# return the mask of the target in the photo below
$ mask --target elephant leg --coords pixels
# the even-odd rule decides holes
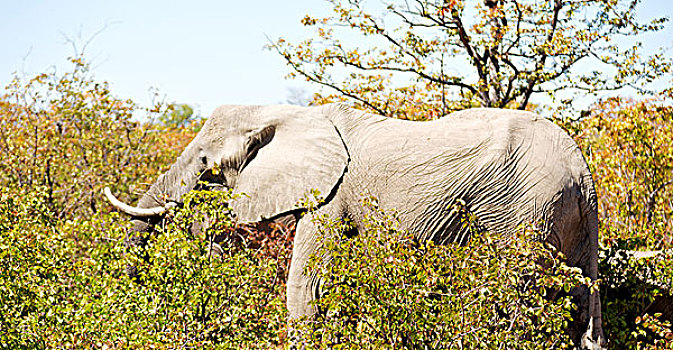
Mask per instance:
[[[606,345],[606,338],[603,332],[602,323],[602,314],[600,298],[600,291],[597,289],[593,292],[586,286],[576,287],[581,289],[582,293],[581,297],[583,302],[579,304],[581,313],[587,312],[583,320],[583,332],[581,342],[581,349],[603,349]],[[588,246],[589,253],[587,261],[584,261],[580,266],[583,271],[584,275],[590,277],[592,282],[596,282],[598,269],[597,264],[598,255],[597,248],[597,243]]]
[[[594,200],[593,189],[583,185],[567,186],[560,197],[556,199],[553,210],[554,218],[547,240],[551,244],[564,254],[568,266],[580,268],[584,276],[595,282],[598,276],[598,220]],[[581,285],[570,289],[570,295],[576,308],[572,313],[572,322],[568,325],[567,333],[572,339],[576,347],[580,349],[601,349],[605,344],[605,338],[602,328],[602,320],[599,293],[596,289],[593,293],[588,286]]]
[[[288,337],[290,344],[290,349],[299,349],[303,348],[302,344],[306,341],[307,334],[303,334],[304,331],[311,331],[305,328],[306,324],[298,324],[297,322],[310,321],[317,312],[316,307],[309,304],[318,297],[319,291],[319,281],[317,276],[310,277],[305,274],[305,267],[311,256],[315,253],[318,243],[318,230],[315,223],[311,222],[311,218],[308,214],[297,222],[290,266],[286,286],[287,305],[289,322],[288,327]]]
[[[297,221],[292,255],[287,282],[287,303],[289,323],[288,332],[288,338],[290,339],[291,349],[300,348],[302,343],[308,339],[309,334],[301,334],[305,331],[313,332],[309,325],[319,311],[317,307],[311,303],[323,294],[322,285],[323,277],[314,274],[306,275],[306,266],[312,256],[316,253],[324,234],[320,229],[320,224],[312,221],[312,215],[308,214]],[[329,218],[337,220],[342,211],[336,210],[337,206],[332,203],[319,209],[316,213],[316,217],[326,214]],[[323,263],[329,263],[330,257],[322,254],[321,258]]]
[[[587,286],[580,286],[572,289],[570,293],[578,308],[573,315],[573,319],[570,334],[578,349],[589,350],[599,350],[603,348],[605,341],[602,328],[602,319],[600,309],[600,299],[598,290],[592,294]]]
[[[305,266],[310,258],[316,250],[318,243],[318,230],[315,223],[307,216],[298,221],[294,241],[292,255],[287,282],[287,301],[288,315],[291,320],[299,319],[304,316],[310,317],[316,313],[315,307],[309,304],[318,297],[319,278],[316,276],[306,276],[305,271]]]
[[[605,338],[602,327],[602,319],[599,290],[592,291],[588,286],[581,285],[571,289],[570,294],[577,308],[573,313],[573,320],[570,326],[569,333],[577,347],[581,349],[602,349],[605,345]],[[568,245],[574,249],[568,249],[564,252],[568,258],[567,262],[569,266],[574,266],[579,267],[582,271],[583,275],[590,278],[593,283],[597,278],[597,238],[594,232],[590,232],[585,228],[580,229],[585,233],[580,236],[576,244]]]

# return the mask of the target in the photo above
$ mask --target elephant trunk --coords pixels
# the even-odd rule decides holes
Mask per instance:
[[[203,171],[203,164],[200,164],[193,154],[193,147],[188,147],[167,172],[159,176],[157,180],[142,197],[135,208],[117,199],[111,192],[107,186],[103,191],[106,197],[115,208],[135,218],[154,218],[162,216],[171,208],[182,202],[183,196],[197,185],[200,173]]]

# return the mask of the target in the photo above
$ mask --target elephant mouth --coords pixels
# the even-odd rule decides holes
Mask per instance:
[[[194,189],[201,190],[208,190],[215,191],[222,190],[233,187],[234,181],[233,177],[226,171],[218,170],[217,172],[213,169],[208,169],[203,171],[199,177],[198,182]]]

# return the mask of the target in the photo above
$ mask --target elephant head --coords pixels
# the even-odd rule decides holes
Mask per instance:
[[[132,232],[148,232],[151,223],[157,221],[170,208],[179,204],[186,193],[195,188],[201,180],[217,186],[223,186],[243,195],[230,203],[239,222],[250,223],[272,218],[297,209],[297,203],[311,190],[315,189],[325,196],[329,195],[337,185],[345,170],[348,159],[347,150],[336,128],[328,118],[324,110],[318,113],[297,107],[273,106],[264,108],[252,106],[222,106],[215,110],[197,135],[166,173],[160,176],[143,196],[135,208],[116,199],[106,187],[105,195],[116,208],[134,217],[135,223]]]

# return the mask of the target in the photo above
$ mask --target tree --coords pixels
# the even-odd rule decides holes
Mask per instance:
[[[172,103],[168,105],[167,110],[158,118],[164,126],[171,128],[175,128],[185,126],[192,120],[195,119],[194,108],[187,104]]]
[[[611,231],[604,228],[602,238],[606,244],[608,240],[640,238],[645,246],[638,248],[664,249],[673,247],[673,148],[673,107],[658,100],[637,101],[623,98],[611,98],[592,105],[590,114],[586,116],[577,125],[579,132],[576,138],[586,155],[594,174],[599,202],[600,223]]]
[[[287,89],[287,97],[285,103],[292,105],[303,106],[309,106],[311,99],[311,97],[304,88],[298,88],[292,87]]]
[[[603,0],[591,1],[569,0],[540,1],[508,0],[463,1],[459,0],[386,0],[382,8],[371,7],[362,0],[329,0],[334,15],[321,18],[306,15],[301,22],[306,26],[315,28],[316,36],[295,45],[281,38],[269,46],[280,54],[292,69],[290,77],[301,77],[327,88],[328,93],[316,95],[315,102],[348,101],[383,115],[414,119],[416,114],[431,118],[440,116],[452,110],[475,106],[529,109],[533,96],[546,96],[557,102],[556,96],[632,88],[642,92],[651,92],[650,84],[662,74],[671,72],[671,60],[661,52],[643,57],[641,42],[627,44],[623,37],[632,38],[642,34],[661,30],[668,19],[662,17],[641,23],[635,15],[640,0]]]

